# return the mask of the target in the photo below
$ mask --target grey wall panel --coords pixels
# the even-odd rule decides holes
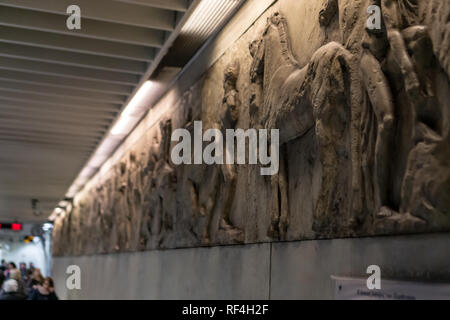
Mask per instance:
[[[371,265],[378,265],[381,270],[381,280],[389,279],[419,282],[450,282],[450,233],[409,236],[382,237],[349,239],[340,239],[283,243],[274,243],[272,248],[271,299],[334,299],[335,284],[330,275],[368,278],[366,273],[367,267]]]
[[[114,254],[92,256],[55,258],[53,268],[53,274],[56,284],[56,291],[61,299],[267,299],[269,295],[269,270],[270,244],[255,245],[184,249]],[[70,291],[66,289],[66,270],[68,265],[77,264],[81,269],[81,290],[74,290]]]
[[[450,283],[450,233],[438,234],[348,239],[321,240],[204,248],[195,248],[75,257],[54,257],[53,274],[58,295],[63,299],[264,299],[309,299],[334,299],[334,282],[330,276],[368,277],[365,273],[367,267],[373,264],[380,265],[382,279],[389,279],[420,282],[439,282]],[[67,277],[65,271],[70,264],[80,265],[82,273],[82,290],[67,290],[65,284]]]

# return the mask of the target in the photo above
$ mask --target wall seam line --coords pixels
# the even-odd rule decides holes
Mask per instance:
[[[269,275],[268,292],[268,300],[271,300],[271,289],[272,271],[272,242],[270,242],[269,260]]]

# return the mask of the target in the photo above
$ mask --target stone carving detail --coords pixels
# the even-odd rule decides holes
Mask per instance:
[[[156,159],[152,156],[148,165],[149,175],[145,181],[144,189],[144,203],[141,215],[142,220],[141,224],[139,244],[141,249],[149,249],[163,247],[170,237],[173,230],[176,216],[176,187],[177,179],[175,171],[169,160],[170,156],[170,139],[172,131],[172,124],[170,119],[160,122],[160,141],[155,143],[159,147],[156,154]]]
[[[223,189],[223,195],[222,199],[223,203],[220,215],[219,230],[225,232],[225,237],[234,242],[243,242],[243,235],[241,230],[232,223],[231,218],[231,213],[232,207],[236,194],[237,172],[237,165],[229,164],[216,165],[213,175],[213,191],[208,203],[213,204],[221,201],[219,190]],[[224,77],[223,85],[224,93],[220,117],[213,125],[214,128],[220,130],[225,137],[225,129],[236,129],[239,120],[241,109],[241,103],[237,83],[240,71],[239,61],[235,61],[226,67]],[[207,242],[211,241],[208,238]]]
[[[387,0],[323,0],[314,22],[324,33],[339,22],[342,39],[327,40],[307,59],[298,59],[305,49],[294,47],[289,20],[274,8],[267,13],[265,25],[255,24],[256,31],[245,35],[206,73],[205,77],[183,95],[174,111],[168,114],[149,132],[145,142],[134,146],[105,176],[98,178],[97,185],[84,190],[54,225],[54,255],[74,255],[280,240],[445,231],[450,230],[450,95],[448,54],[450,47],[448,18],[450,11],[449,1]],[[194,120],[203,120],[204,129],[215,128],[224,133],[226,129],[280,129],[280,168],[277,175],[266,177],[259,176],[256,165],[174,165],[170,160],[172,130],[183,127],[192,132]],[[378,31],[365,29],[367,17],[365,10],[370,4],[382,8],[382,28]]]

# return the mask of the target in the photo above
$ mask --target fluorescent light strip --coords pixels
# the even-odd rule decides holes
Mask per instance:
[[[204,42],[220,28],[244,1],[245,0],[229,0],[225,1],[209,0],[202,0],[195,10],[190,19],[186,23],[181,30],[180,35],[185,37],[182,47],[183,50],[189,51]]]
[[[106,137],[93,155],[83,168],[66,194],[66,198],[73,198],[76,194],[95,173],[104,163],[108,159],[111,154],[123,140],[132,130],[149,108],[154,99],[155,94],[160,87],[158,82],[149,80],[143,83],[135,95],[130,101],[122,112],[120,116]]]

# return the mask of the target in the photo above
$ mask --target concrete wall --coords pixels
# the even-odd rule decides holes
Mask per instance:
[[[70,258],[71,257],[54,258],[53,275],[56,281],[56,292],[61,298],[76,299],[205,299],[209,298],[218,299],[266,299],[270,296],[268,283],[270,266],[270,243],[259,245],[182,249],[101,255]],[[65,288],[66,267],[73,264],[78,265],[81,269],[82,289],[69,291]]]
[[[331,276],[364,277],[367,266],[374,264],[381,266],[382,279],[397,279],[418,282],[441,282],[450,283],[450,234],[438,234],[349,239],[322,240],[205,248],[195,248],[88,256],[55,258],[53,266],[53,276],[56,282],[56,290],[61,299],[333,299],[335,287]],[[67,276],[65,272],[68,266],[74,264],[81,266],[81,290],[67,290],[65,284]]]

